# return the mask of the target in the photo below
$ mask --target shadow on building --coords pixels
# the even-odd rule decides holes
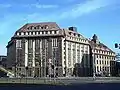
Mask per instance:
[[[111,67],[110,68],[111,76],[116,77],[114,76],[119,77],[120,77],[120,62],[118,61],[111,61],[110,64]]]
[[[92,58],[90,54],[85,54],[82,56],[82,60],[81,63],[75,63],[73,71],[73,75],[76,77],[89,77],[93,76],[93,70],[92,66],[93,68],[92,62]],[[88,59],[89,58],[91,59]]]

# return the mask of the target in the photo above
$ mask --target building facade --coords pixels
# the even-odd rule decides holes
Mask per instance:
[[[6,67],[6,64],[7,56],[3,55],[0,55],[0,65],[4,67]]]
[[[112,74],[111,69],[112,65],[111,67],[111,62],[115,62],[115,56],[116,56],[115,52],[114,52],[105,45],[99,41],[97,35],[96,37],[95,33],[93,37],[91,41],[90,39],[90,44],[92,49],[93,61],[93,73],[95,73],[95,75],[100,76],[98,75],[103,76],[111,76],[111,72]]]
[[[86,76],[90,75],[90,68],[91,64],[90,57],[90,47],[89,42],[87,39],[77,32],[77,30],[75,27],[71,27],[67,29],[61,29],[56,23],[52,22],[46,22],[44,23],[32,23],[24,25],[23,27],[16,31],[14,35],[8,43],[7,48],[7,68],[12,69],[18,76],[18,73],[20,73],[25,76],[30,77],[44,77],[52,75],[57,76],[70,76],[74,75],[81,76]]]
[[[93,75],[91,73],[91,66],[90,51],[90,47],[88,39],[84,37],[80,34],[78,33],[76,28],[75,27],[71,27],[68,29],[64,29],[65,34],[63,51],[64,49],[63,54],[64,52],[63,57],[64,57],[63,62],[63,66],[65,70],[64,71],[65,75],[68,76],[70,75],[71,77],[71,75],[76,76],[89,76]]]

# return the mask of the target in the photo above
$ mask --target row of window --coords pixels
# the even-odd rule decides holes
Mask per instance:
[[[69,35],[77,36],[80,37],[80,34],[69,32]]]
[[[86,43],[87,41],[87,40],[79,38],[73,37],[68,36],[68,37],[70,40],[79,41]]]
[[[106,59],[110,59],[115,60],[115,57],[106,56],[100,55],[96,55],[96,58]]]
[[[110,68],[108,67],[103,67],[105,66],[101,67],[103,66],[98,66],[96,67],[97,71],[97,72],[104,71],[108,71],[109,73]]]
[[[109,65],[111,63],[109,61],[103,60],[97,60],[96,63],[98,64],[102,64]]]
[[[95,53],[98,53],[111,55],[114,54],[108,51],[99,50],[95,50]]]
[[[37,29],[48,29],[49,28],[48,25],[42,25],[44,26],[37,25],[39,26],[31,26],[27,28],[28,30]]]
[[[38,31],[34,32],[36,31],[32,32],[33,31],[29,32],[18,32],[17,35],[33,35],[46,34],[58,34],[58,31]]]

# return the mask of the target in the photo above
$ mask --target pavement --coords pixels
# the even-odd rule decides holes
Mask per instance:
[[[14,83],[29,84],[53,84],[58,85],[56,84],[62,85],[60,84],[65,85],[73,84],[86,83],[120,83],[120,77],[95,77],[97,78],[89,77],[70,77],[72,78],[68,77],[67,78],[65,77],[60,77],[58,78],[0,78],[0,83]]]

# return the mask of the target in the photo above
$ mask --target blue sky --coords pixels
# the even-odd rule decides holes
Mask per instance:
[[[119,51],[116,49],[114,49],[114,44],[115,42],[119,42],[120,44],[120,0],[14,0],[14,3],[13,0],[0,0],[0,12],[1,10],[0,17],[0,55],[6,55],[6,47],[7,43],[13,35],[16,30],[26,23],[35,22],[48,22],[46,21],[57,22],[61,28],[66,28],[69,26],[76,26],[78,30],[78,32],[84,35],[85,37],[90,38],[91,38],[94,33],[97,34],[101,42],[105,44],[113,50],[117,52]]]

